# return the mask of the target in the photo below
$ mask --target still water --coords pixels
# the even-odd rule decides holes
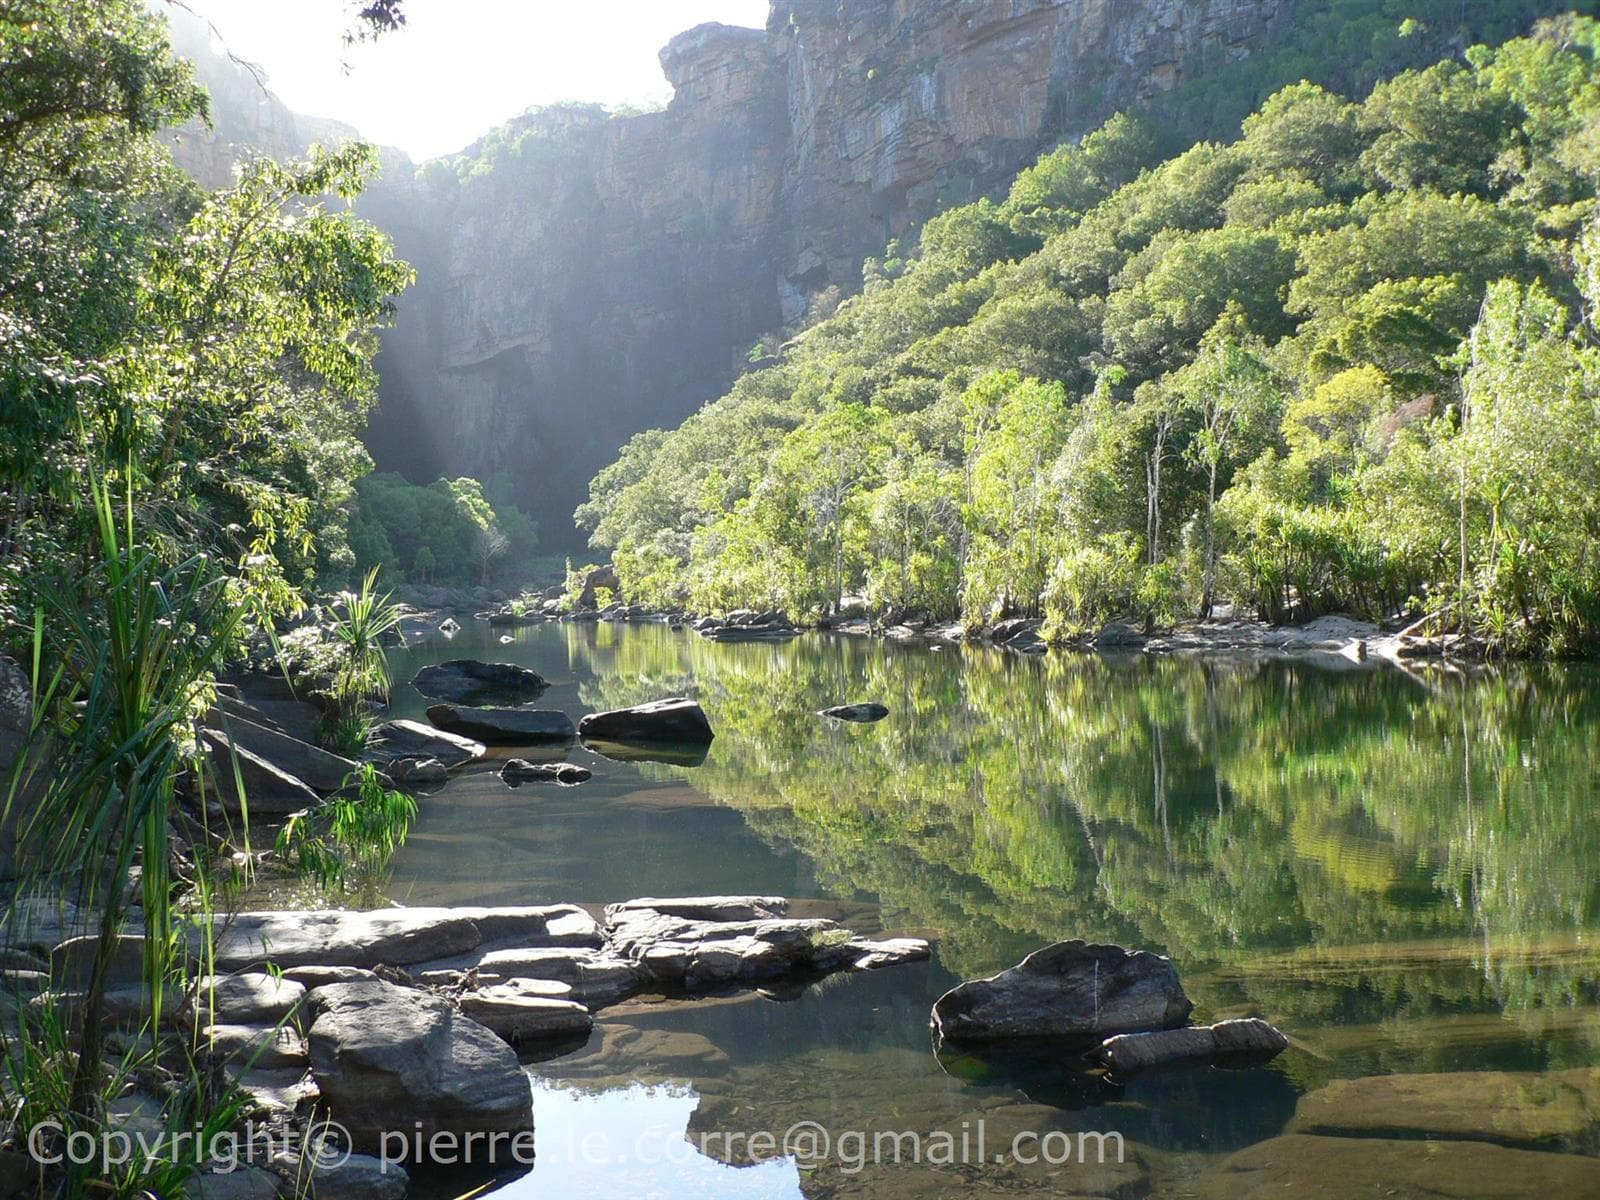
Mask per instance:
[[[785,645],[721,645],[657,626],[534,625],[512,636],[475,622],[450,642],[438,638],[394,653],[397,681],[429,662],[467,656],[531,665],[553,683],[538,705],[581,714],[681,693],[699,697],[718,735],[701,766],[619,762],[571,750],[596,776],[584,786],[503,785],[492,757],[426,800],[387,891],[402,904],[606,903],[636,896],[747,892],[788,895],[801,915],[831,915],[860,931],[920,934],[937,942],[932,963],[828,979],[812,987],[683,1003],[636,1001],[601,1012],[588,1045],[528,1065],[535,1085],[538,1166],[499,1194],[508,1199],[1097,1196],[1600,1196],[1600,676],[1585,668],[1482,673],[1085,656],[1026,659],[976,648],[928,649],[810,634]],[[988,974],[1066,936],[1114,941],[1171,955],[1202,1020],[1259,1014],[1289,1033],[1294,1046],[1270,1067],[1246,1071],[1186,1070],[1112,1086],[1043,1055],[1009,1062],[934,1052],[926,1026],[931,1001],[960,978]],[[869,727],[824,723],[815,709],[858,699],[886,702],[891,717]],[[396,715],[420,715],[426,701],[401,685]],[[1081,1132],[1121,1135],[1104,1152]]]

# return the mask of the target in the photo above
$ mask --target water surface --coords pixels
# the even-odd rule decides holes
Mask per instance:
[[[1497,1071],[1536,1072],[1566,1103],[1600,1114],[1600,1077],[1571,1074],[1600,1064],[1599,681],[1590,669],[1547,668],[1482,674],[1085,656],[1027,659],[976,648],[937,650],[813,635],[782,645],[721,645],[658,626],[540,625],[504,634],[476,622],[449,643],[438,638],[395,654],[397,679],[426,663],[466,655],[531,665],[553,682],[539,705],[582,713],[681,693],[698,696],[719,735],[701,767],[614,762],[574,748],[596,777],[582,787],[504,786],[491,758],[426,800],[388,891],[404,904],[605,903],[640,895],[754,892],[791,896],[798,912],[833,916],[862,931],[924,934],[938,943],[933,963],[688,1004],[642,1000],[602,1012],[588,1047],[534,1064],[540,1166],[504,1192],[509,1197],[1163,1195],[1286,1194],[1280,1179],[1218,1174],[1222,1157],[1285,1133],[1301,1097],[1342,1078],[1451,1073],[1425,1084],[1455,1112],[1446,1153],[1409,1183],[1385,1157],[1434,1129],[1364,1129],[1358,1150],[1393,1195],[1528,1195],[1600,1184],[1597,1138],[1581,1117],[1539,1126],[1489,1112]],[[1290,1033],[1295,1046],[1267,1069],[1194,1070],[1110,1086],[1046,1055],[1009,1062],[933,1052],[926,1027],[930,1003],[957,979],[989,973],[1065,936],[1114,941],[1171,954],[1202,1019],[1258,1013]],[[1125,1164],[1015,1162],[1013,1136],[1053,1137],[1052,1158],[1079,1130],[1122,1134]],[[1339,1196],[1349,1141],[1281,1143],[1307,1165],[1290,1194]],[[823,722],[815,709],[869,698],[889,705],[891,717],[870,727]],[[882,1132],[921,1134],[922,1162],[893,1161]],[[815,1137],[783,1155],[785,1131],[825,1129],[827,1153]],[[426,702],[402,686],[395,709],[418,716]]]

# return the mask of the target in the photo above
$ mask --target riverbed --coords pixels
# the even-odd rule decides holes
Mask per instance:
[[[572,749],[595,778],[577,787],[503,784],[492,756],[426,798],[386,892],[403,905],[605,903],[638,896],[753,892],[791,897],[796,913],[832,916],[862,933],[920,934],[936,942],[933,962],[688,1003],[637,1000],[601,1012],[589,1044],[531,1063],[539,1165],[500,1193],[510,1198],[696,1196],[719,1198],[1362,1194],[1363,1168],[1392,1195],[1534,1196],[1595,1179],[1600,1092],[1600,678],[1591,667],[1465,673],[1429,668],[1086,655],[1027,658],[983,647],[920,647],[812,633],[783,644],[716,644],[660,625],[542,624],[509,632],[472,621],[454,640],[436,636],[391,656],[397,681],[429,662],[467,656],[533,666],[553,683],[538,703],[573,715],[676,694],[697,696],[718,734],[702,765],[616,761]],[[990,973],[1066,936],[1111,941],[1172,955],[1201,1019],[1260,1014],[1291,1036],[1292,1048],[1268,1068],[1188,1070],[1112,1085],[1044,1055],[1005,1061],[934,1050],[926,1022],[933,999],[959,979]],[[889,718],[862,726],[820,720],[814,710],[859,699],[887,703]],[[393,715],[420,716],[427,703],[402,682]]]

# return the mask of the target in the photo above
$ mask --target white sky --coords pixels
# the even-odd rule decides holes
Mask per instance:
[[[407,26],[368,45],[344,46],[348,8],[341,0],[184,0],[185,6],[214,23],[232,54],[263,67],[270,87],[293,111],[343,120],[377,143],[396,146],[418,160],[459,150],[492,127],[532,106],[564,100],[595,101],[612,106],[669,100],[671,94],[656,53],[674,34],[706,21],[763,27],[768,0],[406,0]]]

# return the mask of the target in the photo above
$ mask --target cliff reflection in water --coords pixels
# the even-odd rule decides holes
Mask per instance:
[[[880,896],[888,923],[934,932],[944,966],[966,977],[991,971],[1060,936],[1078,936],[1156,947],[1176,957],[1201,1009],[1221,1016],[1251,1008],[1300,1028],[1345,1027],[1380,1069],[1385,1047],[1352,1031],[1390,1021],[1388,1043],[1406,1042],[1404,1021],[1428,1018],[1403,1055],[1413,1065],[1451,1066],[1456,1029],[1480,1066],[1497,1033],[1483,1019],[1504,1013],[1523,1028],[1503,1065],[1539,1062],[1586,1061],[1600,1037],[1596,1008],[1600,758],[1600,681],[1591,669],[1546,668],[1467,677],[1435,668],[1413,677],[1388,669],[1334,671],[1295,663],[1213,664],[1163,658],[1075,656],[1030,660],[977,648],[932,651],[813,635],[785,645],[720,645],[656,627],[625,628],[567,626],[568,651],[586,704],[608,708],[695,687],[719,734],[705,765],[687,774],[696,788],[737,809],[765,842],[804,853],[829,891]],[[828,703],[881,699],[892,714],[877,726],[840,726],[813,715]]]

